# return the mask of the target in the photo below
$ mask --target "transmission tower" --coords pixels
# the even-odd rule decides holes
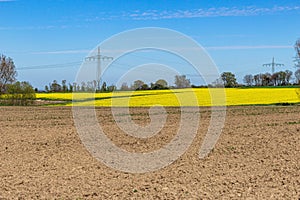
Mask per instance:
[[[97,83],[97,89],[100,90],[101,88],[101,60],[103,61],[106,60],[112,60],[113,58],[114,57],[102,56],[100,53],[100,47],[98,47],[97,55],[84,58],[86,59],[84,60],[91,61],[97,61],[96,79]]]
[[[275,67],[280,66],[284,66],[284,64],[276,63],[275,64],[274,58],[273,56],[272,63],[263,64],[263,66],[272,67],[272,73],[273,75],[275,71]]]

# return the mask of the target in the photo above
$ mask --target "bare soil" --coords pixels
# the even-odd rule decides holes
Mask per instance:
[[[300,199],[300,106],[258,106],[228,107],[226,122],[221,136],[213,152],[206,158],[201,161],[198,157],[198,151],[208,127],[210,116],[210,108],[201,108],[201,122],[197,136],[187,152],[172,164],[158,171],[141,174],[134,174],[121,172],[108,167],[92,157],[81,142],[74,125],[71,107],[44,107],[0,107],[0,199],[217,199]],[[148,152],[162,147],[171,140],[179,126],[180,113],[178,108],[167,108],[168,114],[167,122],[160,134],[148,139],[138,139],[124,134],[116,125],[113,119],[109,108],[97,108],[97,117],[105,132],[118,147],[134,152]],[[150,121],[147,108],[135,108],[131,110],[132,117],[137,124],[146,125]]]

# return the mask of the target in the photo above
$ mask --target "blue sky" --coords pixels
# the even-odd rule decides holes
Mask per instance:
[[[265,1],[215,0],[207,1],[193,0],[169,1],[165,0],[159,1],[147,1],[143,0],[137,1],[69,0],[0,0],[0,34],[1,38],[0,53],[13,58],[18,70],[18,79],[29,81],[35,87],[42,89],[54,79],[60,81],[65,79],[69,82],[73,82],[80,65],[89,52],[101,42],[115,34],[131,29],[146,27],[158,27],[176,30],[194,39],[205,48],[218,67],[220,72],[230,71],[236,74],[238,81],[242,83],[243,75],[270,72],[270,68],[262,67],[262,64],[270,62],[274,56],[276,61],[286,65],[275,70],[288,70],[295,71],[293,60],[295,53],[293,46],[295,42],[300,36],[300,30],[298,26],[300,19],[300,2],[295,0],[277,1]],[[115,84],[114,78],[107,76],[109,84]],[[197,81],[191,75],[190,79],[197,85]],[[169,84],[173,84],[172,80],[168,80]]]

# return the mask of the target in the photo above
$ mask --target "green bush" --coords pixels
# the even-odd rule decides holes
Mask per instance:
[[[36,99],[36,96],[34,88],[27,82],[18,82],[20,81],[16,82],[17,83],[7,85],[7,87],[6,94],[3,94],[1,97],[1,104],[4,105],[8,105],[23,106],[33,104],[35,99]]]

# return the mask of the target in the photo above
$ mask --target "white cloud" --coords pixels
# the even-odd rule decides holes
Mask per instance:
[[[212,8],[204,9],[198,8],[200,9],[182,10],[166,10],[162,11],[154,10],[141,11],[137,11],[130,13],[124,14],[123,17],[125,17],[136,20],[148,20],[169,19],[192,18],[210,17],[241,16],[249,16],[264,15],[273,14],[281,12],[285,12],[298,11],[300,10],[300,6],[276,6],[269,8],[263,8],[252,6],[251,6],[241,8],[237,7],[228,7]]]

